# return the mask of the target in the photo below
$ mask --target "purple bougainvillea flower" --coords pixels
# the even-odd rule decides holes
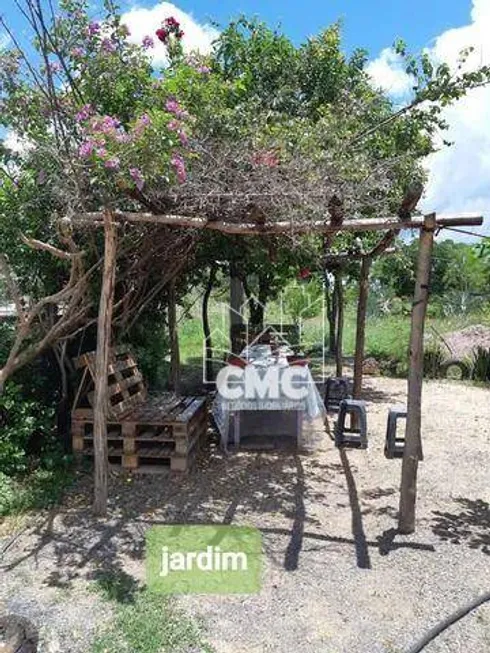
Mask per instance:
[[[103,158],[107,157],[107,151],[105,147],[98,147],[96,151],[97,156]]]
[[[177,114],[181,109],[179,104],[175,99],[171,98],[170,98],[166,100],[165,106],[166,110],[171,113]]]
[[[119,169],[120,165],[120,160],[118,157],[114,157],[107,160],[106,160],[104,164],[106,168],[110,169],[115,170]]]
[[[117,142],[122,143],[127,143],[131,141],[131,135],[125,132],[118,132],[115,137]]]
[[[174,119],[170,121],[167,126],[170,131],[177,131],[181,128],[181,124],[178,120]]]
[[[137,188],[141,191],[144,186],[144,181],[141,170],[137,168],[134,167],[129,169],[129,173],[135,184]]]
[[[188,113],[181,107],[178,101],[174,98],[168,98],[165,104],[165,108],[169,113],[173,113],[177,118],[183,119],[188,117]]]
[[[119,127],[120,123],[119,119],[113,117],[108,115],[103,117],[101,125],[101,131],[107,133],[111,132]]]
[[[86,120],[91,116],[93,112],[93,107],[89,104],[85,104],[76,115],[76,120],[77,122],[81,122]]]
[[[185,162],[183,158],[178,154],[174,153],[171,158],[171,164],[175,169],[175,170],[179,183],[183,183],[186,181],[187,175],[185,167]]]
[[[116,50],[116,46],[114,42],[110,39],[108,38],[104,38],[101,44],[102,49],[107,53],[111,53],[115,51]]]
[[[78,151],[81,158],[85,158],[89,157],[93,153],[95,145],[93,141],[84,141],[80,146]]]
[[[83,56],[85,52],[82,47],[76,47],[72,49],[71,52],[72,57],[77,58],[79,58]]]
[[[100,31],[100,24],[94,21],[89,24],[88,29],[88,34],[91,36],[98,34]]]
[[[181,143],[182,146],[187,147],[189,142],[188,136],[187,135],[184,130],[179,130],[178,133],[179,139]]]
[[[203,65],[199,65],[196,69],[199,73],[204,74],[208,74],[211,72],[211,68],[209,66]]]
[[[148,35],[147,35],[143,38],[142,42],[142,46],[146,49],[150,49],[154,47],[154,41],[152,37]]]

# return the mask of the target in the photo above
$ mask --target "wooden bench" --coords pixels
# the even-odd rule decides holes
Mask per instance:
[[[109,463],[116,464],[128,469],[142,471],[156,471],[169,468],[173,471],[185,472],[190,470],[207,431],[207,401],[205,397],[178,397],[170,395],[149,396],[135,359],[128,349],[120,348],[111,352],[108,374],[107,434]],[[76,366],[83,371],[72,413],[72,439],[73,451],[79,457],[93,457],[93,394],[95,382],[95,351],[81,355],[76,361]]]

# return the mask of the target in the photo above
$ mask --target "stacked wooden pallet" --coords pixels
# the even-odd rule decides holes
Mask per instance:
[[[118,464],[127,469],[142,471],[157,471],[168,468],[172,471],[186,472],[191,468],[200,445],[205,437],[207,429],[207,402],[205,397],[179,397],[164,395],[148,398],[142,379],[134,359],[129,353],[119,350],[111,356],[108,382],[110,403],[107,407],[108,420],[107,425],[108,457],[111,464]],[[73,451],[80,456],[93,456],[93,409],[91,405],[93,379],[93,354],[85,354],[83,359],[78,359],[78,365],[88,371],[89,380],[82,381],[72,414],[72,433]]]

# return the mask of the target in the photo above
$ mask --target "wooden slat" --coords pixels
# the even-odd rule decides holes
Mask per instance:
[[[111,397],[118,394],[124,394],[131,387],[136,384],[143,384],[143,377],[139,371],[132,376],[126,378],[122,381],[113,383],[108,386],[108,392]]]
[[[206,397],[198,397],[194,398],[192,402],[182,414],[180,414],[176,420],[176,422],[187,422],[206,402]]]
[[[109,364],[108,369],[110,374],[114,374],[118,372],[121,372],[137,367],[136,361],[129,355],[126,359],[120,360]]]
[[[145,399],[145,391],[141,391],[138,393],[133,395],[127,399],[110,406],[109,411],[110,414],[117,416],[121,418],[128,413],[129,413],[138,405],[142,403]]]

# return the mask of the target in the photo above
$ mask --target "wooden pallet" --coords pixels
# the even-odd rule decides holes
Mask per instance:
[[[176,397],[171,395],[147,396],[142,377],[134,358],[126,348],[111,351],[108,379],[110,404],[107,408],[107,436],[109,461],[131,470],[150,467],[169,468],[173,471],[188,471],[207,432],[207,401],[205,397]],[[93,436],[94,412],[91,404],[95,379],[95,353],[87,353],[78,358],[76,362],[77,367],[83,370],[83,375],[72,413],[72,441],[74,453],[80,457],[93,457]]]
[[[205,438],[207,429],[207,400],[202,397],[188,397],[174,402],[172,409],[166,413],[155,414],[155,405],[149,406],[146,414],[140,410],[128,415],[119,422],[109,422],[107,426],[108,453],[110,460],[119,457],[122,466],[129,469],[134,469],[152,464],[170,467],[171,471],[187,471],[195,460],[195,456]],[[89,457],[93,456],[93,420],[75,418],[72,422],[72,434],[73,450],[76,454]],[[148,419],[137,421],[142,414]]]
[[[137,366],[136,360],[127,348],[119,348],[111,350],[108,368],[108,394],[109,400],[107,408],[108,417],[121,417],[146,401],[147,394],[142,375]],[[84,414],[88,416],[93,408],[93,403],[95,383],[95,352],[89,352],[82,355],[75,360],[75,364],[78,369],[83,369],[82,379],[76,396],[74,412],[78,409],[80,418]]]

